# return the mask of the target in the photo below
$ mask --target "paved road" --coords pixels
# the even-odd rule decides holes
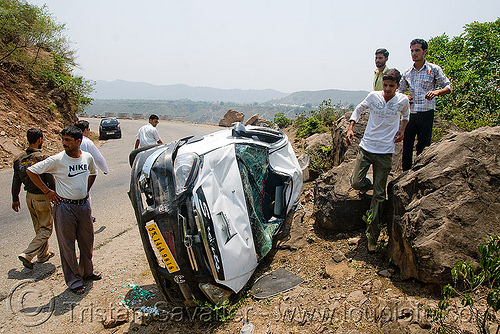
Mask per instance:
[[[127,194],[129,188],[130,172],[128,161],[128,155],[134,146],[136,134],[139,128],[148,121],[142,120],[121,120],[121,126],[123,135],[121,139],[109,139],[99,149],[107,160],[110,170],[109,175],[99,174],[92,190],[92,202],[93,214],[97,220],[95,224],[95,250],[111,242],[117,237],[136,226],[135,218]],[[20,279],[38,275],[48,276],[55,271],[54,265],[43,273],[26,271],[16,256],[25,249],[34,234],[31,221],[25,202],[24,190],[21,195],[21,209],[18,214],[11,209],[11,197],[10,193],[12,174],[12,169],[0,171],[0,189],[3,189],[0,201],[0,264],[2,274],[0,276],[0,301],[7,297],[12,286]],[[163,141],[167,143],[174,140],[191,135],[202,135],[219,129],[215,126],[161,121],[157,128]],[[55,231],[50,240],[50,249],[56,253],[55,261],[50,261],[59,267],[60,263]],[[90,122],[91,130],[98,132],[99,119],[86,119]]]

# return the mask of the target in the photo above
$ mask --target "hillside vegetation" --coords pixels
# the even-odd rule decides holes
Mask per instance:
[[[75,67],[75,53],[71,48],[71,44],[64,35],[66,25],[57,23],[45,7],[38,7],[21,0],[0,0],[0,153],[1,159],[0,168],[10,165],[13,156],[25,147],[25,132],[32,127],[38,127],[44,130],[46,137],[45,147],[50,151],[57,151],[59,143],[58,133],[61,128],[75,121],[77,112],[92,102],[88,95],[92,92],[93,83],[81,77],[72,75],[72,71]]]

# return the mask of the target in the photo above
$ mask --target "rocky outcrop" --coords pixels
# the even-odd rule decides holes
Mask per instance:
[[[469,133],[450,134],[440,142],[427,147],[416,161],[412,170],[399,176],[392,184],[389,191],[389,201],[394,207],[394,220],[389,226],[389,255],[399,267],[403,278],[414,277],[423,282],[441,284],[451,281],[450,271],[457,261],[467,261],[477,265],[479,259],[478,244],[487,236],[500,233],[500,126],[482,128]]]
[[[363,135],[368,119],[368,114],[363,114],[354,127],[354,134],[355,138],[352,146],[347,146],[345,139],[349,123],[350,113],[347,113],[334,124],[332,131],[332,158],[337,166],[326,173],[321,175],[315,182],[314,193],[315,198],[314,213],[317,225],[328,230],[339,231],[348,231],[357,230],[365,226],[362,217],[370,207],[371,197],[371,191],[364,195],[350,187],[350,179],[354,165],[359,143]],[[400,160],[393,158],[393,171],[400,169]],[[397,144],[397,152],[402,152],[401,144]]]
[[[250,125],[254,125],[258,122],[259,118],[259,114],[257,113],[253,115],[249,118],[247,120],[244,124],[245,126]]]
[[[225,127],[229,127],[233,125],[237,122],[238,122],[242,123],[244,119],[244,114],[237,111],[232,110],[228,110],[227,112],[222,118],[219,122],[219,126]]]

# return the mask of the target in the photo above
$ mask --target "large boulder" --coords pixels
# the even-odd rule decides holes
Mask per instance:
[[[393,204],[394,220],[389,226],[389,255],[399,267],[403,278],[414,277],[423,282],[441,284],[451,281],[450,271],[457,261],[467,261],[477,265],[479,260],[478,245],[487,236],[500,233],[500,126],[482,128],[469,133],[459,133],[448,135],[440,142],[431,145],[419,156],[411,170],[399,176],[389,188],[389,203]]]
[[[257,113],[253,115],[245,122],[244,126],[245,124],[245,126],[250,125],[255,125],[259,119],[259,114]]]
[[[234,123],[238,122],[242,123],[244,119],[244,114],[233,110],[228,110],[227,112],[222,118],[219,122],[219,126],[225,127],[229,127],[233,125],[234,125]]]
[[[357,230],[364,227],[366,223],[361,219],[370,206],[372,192],[362,195],[351,187],[350,180],[360,141],[364,133],[368,119],[368,113],[363,113],[353,129],[355,138],[352,146],[347,146],[345,141],[351,113],[347,113],[334,124],[332,131],[333,142],[332,143],[332,158],[336,166],[326,173],[322,174],[315,182],[314,191],[315,200],[314,207],[314,214],[317,225],[328,230],[339,231],[348,231]],[[401,161],[393,158],[393,171],[400,169]],[[398,153],[402,151],[401,144],[398,144],[396,149]],[[369,170],[369,178],[372,172]],[[395,175],[395,171],[391,175]],[[386,219],[385,216],[381,219]]]

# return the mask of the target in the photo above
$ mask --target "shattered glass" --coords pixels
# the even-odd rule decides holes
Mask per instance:
[[[238,165],[243,185],[248,212],[258,260],[260,260],[272,249],[272,239],[274,234],[280,225],[282,219],[279,219],[269,222],[265,219],[263,211],[264,195],[265,184],[269,173],[268,151],[264,148],[255,146],[237,144],[235,146]]]

